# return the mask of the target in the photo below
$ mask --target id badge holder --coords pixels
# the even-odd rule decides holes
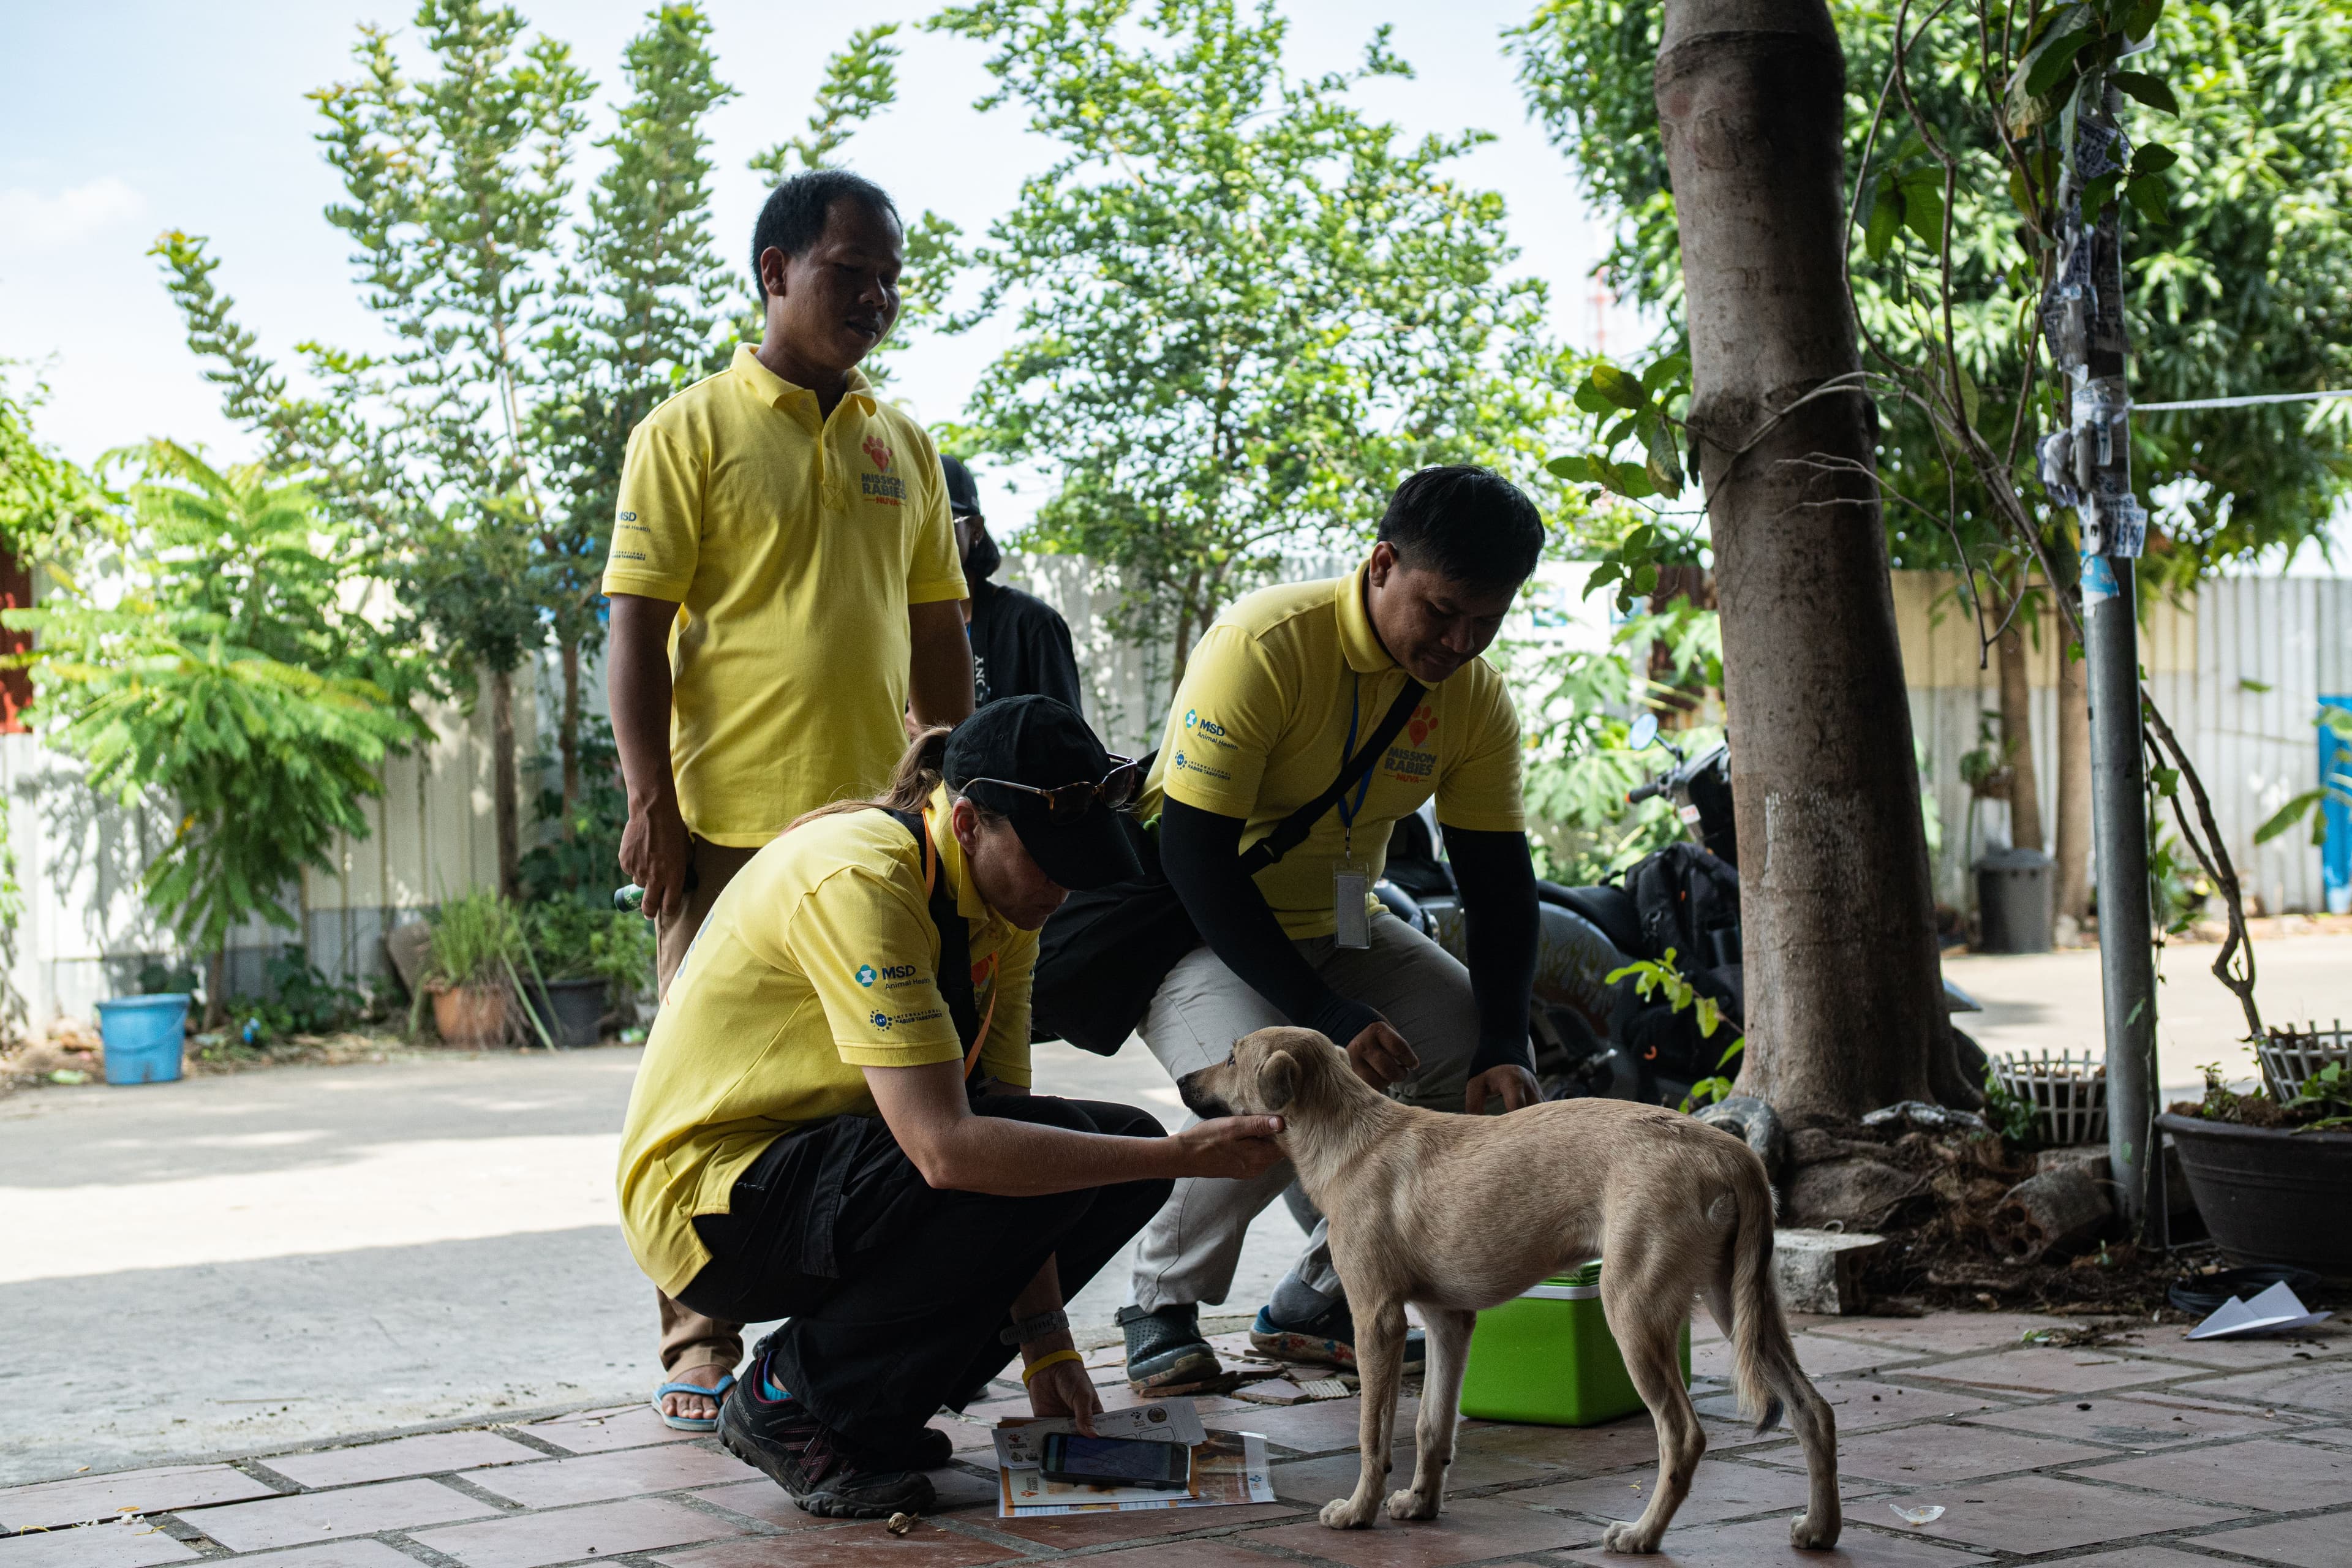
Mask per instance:
[[[1368,904],[1371,885],[1370,868],[1368,864],[1349,854],[1335,861],[1333,878],[1335,921],[1335,946],[1344,950],[1364,950],[1370,947],[1370,923]]]

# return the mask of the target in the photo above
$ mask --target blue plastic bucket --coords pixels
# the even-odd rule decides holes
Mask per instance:
[[[191,999],[188,994],[163,994],[100,1001],[97,1005],[100,1018],[105,1077],[109,1084],[126,1085],[178,1080],[182,1077],[184,1025]]]

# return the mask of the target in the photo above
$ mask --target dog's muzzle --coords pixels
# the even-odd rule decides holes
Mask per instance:
[[[1219,1119],[1234,1114],[1231,1109],[1202,1082],[1213,1069],[1202,1069],[1180,1078],[1176,1084],[1180,1098],[1188,1110],[1203,1121]]]

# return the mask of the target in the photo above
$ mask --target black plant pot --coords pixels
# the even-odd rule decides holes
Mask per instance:
[[[2167,1113],[2157,1118],[2158,1129],[2172,1135],[2200,1215],[2216,1242],[2233,1258],[2247,1263],[2286,1265],[2308,1268],[2331,1279],[2352,1279],[2352,1226],[2344,1220],[2352,1211],[2352,1132],[2315,1132],[2253,1127]]]
[[[592,976],[551,981],[543,989],[536,985],[530,987],[530,1003],[559,1048],[593,1047],[601,1037],[600,1023],[606,1010],[607,983],[603,978]]]

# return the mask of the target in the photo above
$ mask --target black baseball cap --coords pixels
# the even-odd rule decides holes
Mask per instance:
[[[1119,813],[1095,800],[1080,816],[1049,821],[1045,799],[1024,789],[1003,787],[991,779],[1042,790],[1101,781],[1114,766],[1109,754],[1076,710],[1052,698],[1026,694],[988,703],[955,729],[947,744],[943,770],[949,786],[1009,819],[1032,858],[1056,884],[1072,890],[1090,889],[1140,877],[1142,870]]]
[[[958,517],[980,516],[982,512],[976,483],[965,465],[959,459],[950,456],[942,456],[940,460],[946,481],[946,487],[951,515]]]

